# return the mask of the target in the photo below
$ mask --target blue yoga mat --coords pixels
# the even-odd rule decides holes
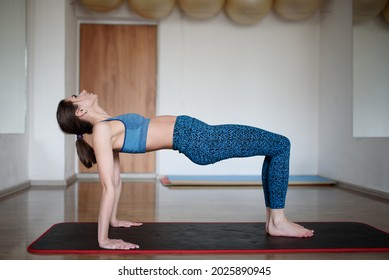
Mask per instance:
[[[163,185],[168,186],[261,186],[262,184],[261,176],[257,175],[169,175],[161,178],[160,180]],[[335,181],[320,176],[312,175],[302,175],[298,176],[289,176],[289,185],[294,186],[299,186],[330,185],[334,185],[337,183]]]

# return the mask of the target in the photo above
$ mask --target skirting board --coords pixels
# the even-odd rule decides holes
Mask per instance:
[[[11,195],[20,191],[26,190],[27,189],[31,186],[29,181],[22,183],[14,186],[0,191],[0,198],[2,198]]]
[[[161,183],[165,186],[171,187],[188,186],[257,186],[261,186],[262,184],[261,176],[257,175],[167,175],[160,179]],[[289,186],[325,186],[334,185],[337,183],[334,181],[329,179],[314,175],[303,175],[299,176],[290,176],[289,181]]]

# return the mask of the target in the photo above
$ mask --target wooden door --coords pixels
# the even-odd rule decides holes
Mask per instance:
[[[100,105],[110,114],[114,116],[126,113],[137,113],[147,117],[155,116],[156,100],[156,26],[148,26],[91,24],[81,24],[80,29],[80,90],[84,89],[98,95]],[[155,152],[145,154],[120,154],[122,173],[155,173]],[[88,170],[79,162],[79,169],[81,173],[97,172],[96,166]]]

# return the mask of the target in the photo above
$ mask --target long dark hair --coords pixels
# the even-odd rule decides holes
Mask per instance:
[[[90,168],[96,163],[96,159],[95,154],[93,149],[82,137],[83,134],[92,134],[93,130],[93,126],[92,124],[77,117],[75,114],[78,107],[70,101],[62,100],[58,103],[57,114],[57,119],[59,126],[64,133],[69,134],[73,134],[77,135],[76,146],[78,156],[80,160],[85,167]]]

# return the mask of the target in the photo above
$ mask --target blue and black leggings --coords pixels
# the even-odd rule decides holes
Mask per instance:
[[[179,116],[176,121],[173,139],[173,149],[185,155],[193,162],[200,165],[212,164],[225,159],[232,158],[258,156],[265,156],[262,171],[262,178],[266,207],[273,209],[281,209],[285,207],[286,192],[288,187],[289,173],[290,141],[286,137],[254,127],[241,125],[210,125],[189,116]]]

